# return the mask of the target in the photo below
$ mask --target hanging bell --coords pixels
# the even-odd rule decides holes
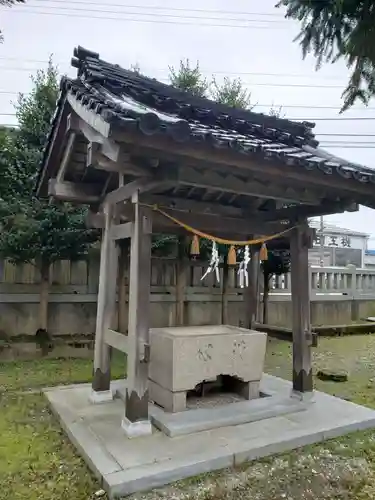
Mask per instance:
[[[194,235],[191,244],[190,255],[194,258],[198,256],[200,254],[200,250],[199,239],[197,235]]]
[[[236,251],[234,246],[232,244],[229,249],[227,263],[229,264],[227,265],[232,265],[232,266],[236,265]]]
[[[259,257],[261,261],[265,261],[268,260],[268,252],[267,247],[265,243],[263,243],[261,247]]]

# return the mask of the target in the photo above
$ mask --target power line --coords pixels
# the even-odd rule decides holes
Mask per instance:
[[[239,77],[244,75],[249,76],[270,76],[275,77],[298,78],[303,78],[307,79],[314,78],[309,75],[298,74],[278,73],[247,72],[239,72],[219,70],[209,70],[199,69],[203,75],[213,74],[214,75],[235,75]],[[38,68],[27,68],[20,66],[6,66],[0,66],[1,70],[2,69],[13,71],[36,71]],[[151,72],[166,72],[170,70],[163,68],[153,68]],[[72,68],[66,62],[62,63],[56,62],[55,64],[60,67],[63,66],[70,69]],[[323,78],[323,80],[331,81],[341,81],[337,78]],[[35,61],[35,63],[42,64],[47,64],[50,62],[46,60],[44,61]],[[338,107],[326,107],[322,106],[323,109],[342,109]],[[33,63],[33,60],[24,60],[25,63],[29,62]],[[1,58],[0,56],[0,61],[8,58]],[[17,60],[16,58],[11,60]],[[22,63],[24,61],[18,61]]]
[[[249,21],[251,22],[255,21],[261,23],[275,23],[279,24],[284,22],[279,20],[269,19],[246,19],[236,18],[214,17],[187,15],[186,14],[182,15],[162,13],[126,12],[118,10],[98,9],[92,9],[90,13],[119,14],[124,14],[134,16],[148,16],[176,19],[193,19],[215,21],[220,21],[243,22]],[[42,9],[47,8],[52,10],[72,12],[87,12],[87,8],[73,7],[67,6],[62,7],[58,6],[46,5],[41,6],[35,5],[32,9]],[[90,4],[95,6],[102,7],[98,4]],[[20,12],[24,11],[21,7]]]
[[[191,12],[214,13],[226,14],[249,15],[254,15],[276,17],[281,17],[285,18],[283,14],[258,12],[229,11],[218,11],[206,9],[186,8],[166,7],[150,5],[146,6],[137,5],[133,5],[106,3],[107,6],[112,7],[119,7],[133,9],[141,9],[145,10],[149,9],[154,10],[175,11],[182,12]],[[77,0],[50,0],[50,2],[46,0],[33,0],[39,2],[52,3],[61,3],[66,5],[66,3],[73,4],[80,4],[90,6],[101,6],[101,4],[99,3],[89,1],[89,2]]]
[[[176,21],[145,19],[141,19],[118,17],[94,16],[76,14],[74,15],[66,13],[56,12],[51,12],[28,10],[21,8],[13,9],[8,12],[9,15],[19,14],[44,15],[49,16],[56,16],[81,19],[94,19],[102,21],[104,20],[119,21],[143,23],[160,24],[164,24],[181,25],[199,27],[211,27],[234,28],[239,28],[246,29],[250,28],[259,30],[266,29],[278,29],[283,30],[283,27],[267,26],[259,26],[252,24],[248,24],[251,22],[262,22],[259,20],[237,20],[240,22],[244,22],[248,23],[243,25],[239,24],[223,24],[201,23],[189,23]],[[96,10],[94,12],[100,13],[100,11]],[[118,11],[113,13],[117,15]],[[185,17],[181,16],[181,20]],[[224,17],[222,21],[226,21]]]
[[[351,141],[339,140],[334,140],[332,141],[328,140],[324,140],[326,141],[321,141],[320,145],[321,144],[338,145],[342,144],[349,145],[375,145],[375,141],[371,141],[367,140],[363,141],[355,141],[349,140]]]
[[[254,82],[242,81],[243,84],[257,86],[291,87],[310,88],[327,88],[340,89],[344,87],[341,85],[299,84],[287,83],[276,83]],[[257,76],[264,76],[287,77],[300,77],[298,75],[293,75],[272,73],[248,72],[243,74]],[[38,68],[30,68],[16,67],[0,66],[0,69],[4,69],[8,71],[24,71],[29,72],[38,71]],[[215,74],[224,74],[228,75],[233,74],[240,75],[237,73],[227,73],[223,71],[218,72],[212,72]],[[335,109],[340,110],[340,107],[321,107],[321,109]],[[169,80],[164,78],[159,78],[159,81],[164,82],[169,82]],[[271,104],[269,105],[257,105],[260,106],[274,106]],[[203,74],[210,73],[207,71],[202,71]],[[67,70],[71,69],[71,67],[67,66],[66,67]],[[165,70],[159,69],[155,71],[167,71]],[[304,108],[309,109],[309,105]],[[303,106],[296,106],[301,108],[305,106]]]
[[[318,121],[363,121],[367,120],[372,121],[370,120],[375,120],[375,117],[350,117],[352,118],[346,117],[335,117],[331,118],[325,117],[302,118],[296,117],[292,117],[294,118],[288,118],[290,119],[300,121],[309,121],[313,122]]]
[[[279,87],[307,88],[312,88],[335,89],[341,89],[345,86],[341,85],[335,85],[313,84],[303,84],[285,83],[263,82],[249,82],[245,80],[241,82],[249,87],[254,86]],[[161,78],[157,80],[165,83],[169,83],[169,79],[165,78]]]
[[[370,149],[375,149],[375,145],[363,146],[353,146],[345,144],[343,145],[324,145],[325,148],[330,149],[361,149],[365,150]]]
[[[320,136],[327,136],[348,137],[375,137],[375,134],[368,134],[350,133],[318,133],[315,135]]]
[[[280,77],[303,78],[313,78],[309,75],[292,73],[270,73],[254,72],[234,71],[230,71],[210,69],[204,69],[200,67],[200,72],[207,74],[237,75],[236,76],[246,75],[255,76],[275,76]],[[0,61],[15,61],[23,63],[29,63],[48,64],[50,60],[24,59],[23,58],[21,62],[19,57],[4,57],[0,56]],[[153,71],[162,72],[166,72],[170,70],[164,68],[149,68]],[[329,77],[324,77],[323,80],[341,81],[341,78]],[[340,107],[324,106],[318,106],[324,109],[341,109]],[[67,65],[67,62],[55,62],[55,64],[59,66],[63,65]],[[16,67],[12,67],[9,69],[16,69],[20,68],[21,70],[26,69],[18,66]],[[6,69],[7,65],[2,67]],[[302,105],[297,107],[303,107]]]
[[[29,68],[17,67],[1,66],[0,64],[0,69],[8,71],[20,71],[35,72],[39,70],[41,68]],[[66,66],[67,69],[71,69],[71,67],[70,66]]]

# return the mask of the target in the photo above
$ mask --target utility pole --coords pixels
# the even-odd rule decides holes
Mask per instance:
[[[320,216],[320,266],[323,267],[324,267],[324,220],[323,216]]]

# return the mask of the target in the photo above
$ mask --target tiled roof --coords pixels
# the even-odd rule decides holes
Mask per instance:
[[[231,108],[204,98],[197,97],[131,71],[101,60],[97,54],[80,47],[75,49],[72,65],[78,69],[77,79],[62,78],[60,102],[70,93],[84,106],[98,114],[107,122],[128,131],[137,131],[146,135],[164,134],[179,142],[205,143],[209,147],[235,150],[246,155],[261,153],[265,158],[276,159],[290,165],[302,166],[308,170],[318,169],[325,174],[357,180],[362,183],[375,182],[375,171],[335,157],[317,148],[318,144],[312,132],[313,124],[305,122],[299,123],[250,111]],[[57,110],[51,130],[50,142],[59,114]],[[45,158],[49,155],[47,143]]]
[[[369,234],[368,233],[360,232],[346,228],[343,228],[333,224],[328,224],[324,222],[324,232],[328,233],[347,234],[347,235],[363,237],[368,238]],[[318,229],[320,229],[320,221],[315,219],[311,219],[309,223],[310,227]]]

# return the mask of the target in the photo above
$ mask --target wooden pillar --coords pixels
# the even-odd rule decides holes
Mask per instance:
[[[177,326],[183,326],[185,321],[185,290],[186,286],[187,262],[187,258],[185,252],[186,241],[186,237],[180,237],[178,240],[177,258],[176,273],[176,311],[175,322]]]
[[[113,398],[110,389],[110,357],[111,349],[104,341],[105,331],[110,328],[116,305],[116,291],[118,264],[118,248],[115,241],[110,238],[110,229],[113,222],[114,214],[114,206],[110,205],[104,206],[105,226],[102,235],[99,278],[99,285],[97,303],[97,310],[94,357],[94,371],[92,385],[93,390],[91,400],[94,402],[104,401]]]
[[[151,267],[151,237],[152,233],[151,222],[151,213],[140,206],[137,193],[132,199],[134,210],[134,219],[132,223],[132,229],[130,253],[129,305],[128,334],[128,371],[125,410],[125,416],[122,423],[122,427],[127,435],[131,437],[150,434],[152,431],[151,424],[148,418],[148,351],[150,316],[150,289]]]
[[[298,393],[310,393],[313,389],[313,385],[311,355],[311,346],[312,342],[310,318],[310,308],[308,250],[310,246],[310,231],[305,220],[298,227],[293,230],[290,239],[291,267],[292,305],[293,354],[293,390]]]
[[[260,249],[251,245],[250,252],[251,260],[249,264],[248,270],[249,280],[249,286],[245,288],[243,296],[245,303],[245,328],[251,329],[255,327],[254,326],[257,316],[259,296],[259,286],[258,288],[259,272],[260,262],[259,257]]]
[[[126,334],[128,325],[128,318],[127,295],[128,289],[127,285],[128,281],[129,255],[129,239],[125,240],[120,240],[119,274],[118,279],[118,328],[119,332]]]
[[[229,323],[228,304],[228,296],[229,274],[229,269],[227,256],[225,256],[223,264],[222,283],[221,307],[221,324],[226,325]]]

